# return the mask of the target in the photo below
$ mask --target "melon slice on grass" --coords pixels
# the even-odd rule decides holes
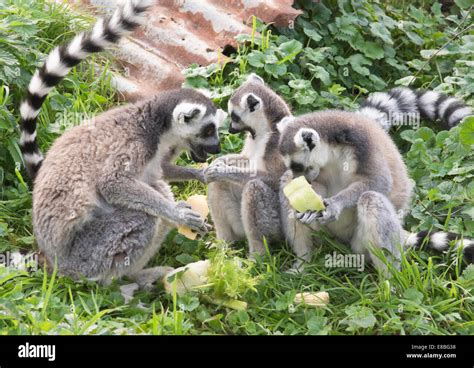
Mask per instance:
[[[191,207],[194,211],[198,213],[205,219],[206,219],[209,213],[209,208],[207,202],[207,197],[204,195],[194,195],[189,197],[186,201]],[[178,233],[183,235],[192,240],[195,240],[198,234],[198,233],[183,225],[178,226]]]
[[[292,208],[299,212],[314,211],[321,211],[325,209],[322,197],[314,191],[312,187],[303,175],[294,179],[284,187],[283,191],[286,197],[287,197]]]

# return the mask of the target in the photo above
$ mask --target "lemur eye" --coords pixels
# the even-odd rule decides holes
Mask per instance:
[[[234,112],[232,112],[231,115],[231,120],[237,122],[238,124],[241,120],[239,116]]]
[[[202,136],[207,137],[213,136],[215,133],[215,126],[214,124],[210,124],[204,128],[202,132]]]
[[[304,170],[304,166],[302,164],[295,162],[291,162],[290,168],[292,171],[297,173],[305,171]]]

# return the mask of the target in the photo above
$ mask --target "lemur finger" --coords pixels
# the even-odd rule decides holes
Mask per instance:
[[[316,215],[316,213],[311,211],[306,211],[303,216],[300,220],[302,222],[306,224],[307,224],[311,223],[314,219]]]
[[[317,212],[313,212],[307,219],[307,222],[308,224],[314,222],[318,216],[318,213]]]
[[[177,202],[176,206],[180,208],[189,209],[193,208],[191,206],[191,205],[184,201],[180,201],[178,202]]]

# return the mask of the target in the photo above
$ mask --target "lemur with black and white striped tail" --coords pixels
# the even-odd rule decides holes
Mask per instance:
[[[33,228],[39,248],[51,265],[57,264],[59,272],[76,278],[81,277],[108,282],[114,277],[129,275],[143,285],[148,285],[169,271],[169,267],[143,268],[160,247],[169,230],[176,225],[185,225],[202,233],[209,229],[204,219],[184,202],[175,202],[166,179],[172,180],[165,168],[172,167],[168,161],[185,149],[190,151],[194,161],[205,161],[208,153],[218,153],[220,149],[218,127],[226,115],[222,110],[218,110],[206,96],[192,89],[178,89],[157,94],[143,101],[113,109],[94,118],[93,122],[73,127],[56,140],[44,159],[36,142],[36,122],[41,106],[50,90],[61,81],[73,67],[92,53],[96,53],[117,42],[142,22],[150,1],[128,0],[109,17],[98,20],[91,32],[78,35],[68,43],[51,51],[42,68],[35,73],[29,85],[27,96],[21,107],[21,147],[28,172],[34,181],[33,198]],[[172,171],[180,179],[200,179],[196,172],[175,166]]]

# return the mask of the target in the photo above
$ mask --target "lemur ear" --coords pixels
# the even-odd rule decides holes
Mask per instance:
[[[229,115],[224,110],[220,109],[218,109],[215,116],[216,116],[216,124],[218,127],[221,126],[221,125],[227,117]]]
[[[252,93],[247,93],[249,94],[244,95],[241,101],[241,107],[246,110],[248,109],[251,113],[252,112],[259,110],[262,106],[262,102],[260,98],[259,97]]]
[[[320,139],[320,137],[318,133],[313,129],[304,128],[299,130],[294,139],[295,145],[300,148],[307,149],[310,151],[319,143]]]
[[[285,117],[277,123],[277,127],[278,131],[282,134],[285,130],[288,125],[292,123],[295,119],[295,117],[293,116],[289,116]]]
[[[206,109],[203,105],[192,103],[184,102],[177,105],[173,111],[173,118],[175,122],[182,124],[186,124],[199,119],[204,115]]]
[[[202,88],[197,89],[198,92],[202,94],[206,97],[210,99],[212,96],[212,92],[208,89]]]
[[[264,81],[261,77],[254,73],[252,73],[247,77],[246,82],[251,82],[259,84],[264,85]]]

